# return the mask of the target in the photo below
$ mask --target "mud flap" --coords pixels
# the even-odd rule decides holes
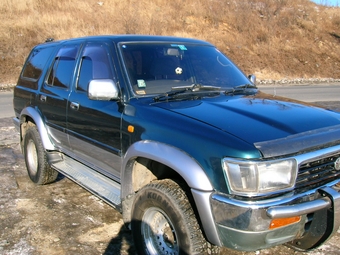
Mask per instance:
[[[319,190],[319,191],[322,196],[327,197],[331,200],[332,205],[330,208],[321,210],[314,213],[313,218],[311,224],[302,237],[285,244],[288,246],[296,250],[301,251],[305,251],[317,248],[319,246],[328,240],[335,233],[336,233],[340,225],[340,193],[336,190],[332,188],[327,187]]]

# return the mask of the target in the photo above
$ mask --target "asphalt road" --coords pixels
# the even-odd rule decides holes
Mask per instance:
[[[340,84],[333,84],[331,85],[298,85],[288,86],[290,85],[284,86],[280,85],[274,86],[259,86],[260,90],[266,93],[285,97],[303,101],[308,102],[331,101],[340,101]]]
[[[14,117],[13,104],[13,92],[11,91],[9,91],[4,92],[0,92],[0,118],[3,118]]]

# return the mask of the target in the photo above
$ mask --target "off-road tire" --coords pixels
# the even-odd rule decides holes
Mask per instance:
[[[58,172],[50,167],[50,165],[48,164],[46,152],[42,144],[40,136],[36,126],[30,126],[27,130],[24,139],[24,144],[23,149],[26,166],[30,179],[35,183],[41,185],[50,183],[56,180],[58,176]]]
[[[156,254],[160,255],[167,254],[171,255],[174,254],[178,255],[187,254],[219,254],[219,247],[214,246],[207,242],[203,235],[199,225],[197,221],[196,216],[190,204],[188,197],[183,189],[174,181],[167,179],[165,180],[158,180],[151,183],[142,188],[136,195],[132,209],[132,220],[131,225],[133,237],[138,254],[143,255],[152,255]]]

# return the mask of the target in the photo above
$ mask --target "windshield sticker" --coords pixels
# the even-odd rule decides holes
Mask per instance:
[[[175,69],[175,73],[178,75],[181,75],[183,71],[184,70],[180,67],[178,67]]]
[[[187,49],[184,45],[172,44],[170,45],[173,47],[177,47],[181,50],[187,50]]]
[[[137,79],[137,84],[138,88],[146,88],[146,85],[145,80],[141,79],[139,79],[138,81]]]

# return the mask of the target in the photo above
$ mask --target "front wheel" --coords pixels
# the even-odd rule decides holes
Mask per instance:
[[[24,139],[24,144],[23,149],[27,171],[30,178],[34,183],[42,185],[55,181],[57,179],[58,173],[56,170],[52,169],[48,163],[47,158],[46,152],[42,144],[39,133],[36,126],[30,126],[27,130]]]
[[[138,253],[142,255],[160,255],[167,254],[171,255],[192,254],[219,254],[219,247],[212,247],[204,238],[194,212],[190,204],[188,197],[181,187],[175,182],[171,180],[160,180],[145,186],[137,193],[133,207],[131,227],[135,244],[138,249]]]

